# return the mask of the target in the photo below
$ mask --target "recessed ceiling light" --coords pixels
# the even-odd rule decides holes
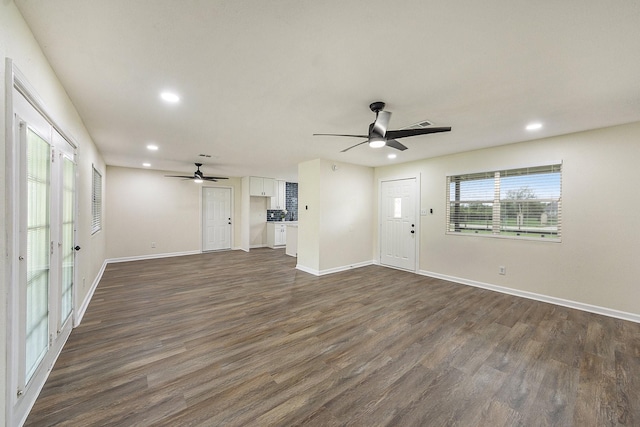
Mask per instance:
[[[148,146],[147,144],[147,149],[152,151],[156,151],[158,150],[158,146],[153,144],[149,144]]]
[[[144,167],[150,167],[151,165],[150,163],[146,163],[146,162],[141,165]]]
[[[537,122],[535,123],[531,123],[526,126],[526,130],[532,131],[534,130],[538,130],[542,128],[542,123]]]
[[[389,153],[387,157],[390,159],[394,159],[398,156],[394,153],[391,153],[390,155]]]
[[[176,94],[171,92],[166,92],[166,91],[161,93],[161,98],[165,101],[171,103],[176,103],[180,101],[180,97]]]

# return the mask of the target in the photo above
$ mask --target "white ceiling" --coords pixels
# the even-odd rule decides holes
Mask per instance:
[[[483,1],[379,0],[14,0],[18,6],[108,164],[138,168],[148,160],[154,169],[192,172],[194,161],[203,160],[205,174],[229,176],[257,175],[296,180],[298,162],[319,158],[371,166],[377,166],[630,122],[640,120],[640,2],[636,0],[597,1],[593,0],[487,0]],[[427,119],[440,126],[452,126],[452,132],[402,139],[408,150],[374,149],[364,145],[343,154],[339,151],[361,140],[345,138],[313,137],[313,133],[365,134],[375,115],[367,107],[376,100],[383,100],[393,114],[389,129],[399,129]],[[169,88],[182,96],[179,104],[168,105],[160,100],[159,93]],[[541,121],[545,126],[534,134],[523,129],[531,121]],[[153,141],[161,148],[153,154],[144,147]],[[399,154],[393,162],[385,157],[390,151]],[[214,156],[201,160],[200,153]]]

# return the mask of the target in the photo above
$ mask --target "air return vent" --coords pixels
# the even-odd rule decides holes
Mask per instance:
[[[411,125],[404,129],[422,129],[431,126],[433,123],[427,120],[425,120],[412,125]]]

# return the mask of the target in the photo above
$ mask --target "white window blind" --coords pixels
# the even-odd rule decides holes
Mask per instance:
[[[101,230],[102,224],[102,177],[100,173],[93,166],[92,183],[92,205],[91,209],[92,211],[91,234],[93,234]]]
[[[559,240],[561,236],[561,164],[543,166],[447,176],[447,232],[520,238],[552,239]]]

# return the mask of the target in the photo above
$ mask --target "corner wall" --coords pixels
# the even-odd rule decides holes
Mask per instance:
[[[624,125],[424,160],[375,169],[376,180],[394,176],[421,173],[421,208],[435,210],[433,215],[421,216],[420,257],[419,267],[422,273],[487,284],[613,310],[640,316],[640,288],[637,284],[640,268],[637,257],[640,252],[640,221],[636,220],[640,207],[640,198],[636,197],[637,160],[640,156],[640,123]],[[445,234],[446,176],[452,174],[537,165],[563,161],[562,184],[562,239],[560,243]],[[498,266],[506,266],[507,275],[498,274]],[[374,242],[378,242],[377,228]]]
[[[372,168],[319,159],[301,163],[298,170],[299,219],[298,232],[298,268],[317,274],[322,274],[372,263],[372,252],[373,241],[371,230],[373,226],[374,194],[374,172]]]

